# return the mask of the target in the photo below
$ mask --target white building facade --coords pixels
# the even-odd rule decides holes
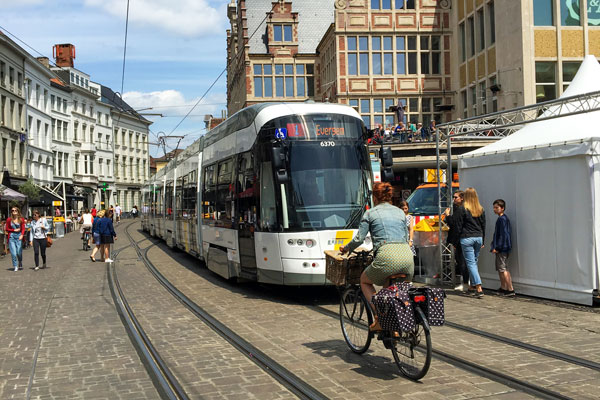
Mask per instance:
[[[26,147],[26,106],[24,84],[24,76],[26,52],[4,35],[0,33],[0,163],[0,171],[7,172],[15,182],[23,181],[27,178]]]
[[[128,211],[135,205],[140,207],[141,189],[149,175],[148,135],[150,122],[136,112],[109,88],[91,81],[90,76],[74,67],[75,50],[72,44],[55,45],[56,67],[50,67],[47,58],[36,59],[0,32],[0,171],[11,178],[3,181],[16,188],[30,177],[39,185],[49,189],[58,188],[56,195],[50,194],[50,200],[65,199],[67,210],[79,211],[85,207],[108,208],[117,204]],[[48,197],[42,201],[45,206],[51,207]]]
[[[53,143],[53,135],[52,98],[55,91],[51,86],[51,79],[55,77],[48,67],[29,55],[25,60],[25,87],[27,102],[26,106],[27,126],[27,169],[28,175],[34,179],[35,183],[41,186],[50,186],[54,181],[54,164],[52,147]]]

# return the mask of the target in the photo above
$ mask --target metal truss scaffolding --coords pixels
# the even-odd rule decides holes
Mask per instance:
[[[438,180],[438,218],[442,222],[442,216],[446,208],[452,209],[452,142],[461,138],[467,138],[471,140],[479,138],[496,138],[500,139],[508,136],[530,123],[591,112],[600,110],[600,91],[583,94],[545,102],[513,109],[451,122],[438,125],[436,137],[437,174]],[[442,285],[449,285],[455,283],[455,271],[451,245],[447,245],[443,240],[443,229],[447,226],[443,221],[439,226],[438,238],[439,254],[439,277]],[[445,170],[446,186],[441,182]]]

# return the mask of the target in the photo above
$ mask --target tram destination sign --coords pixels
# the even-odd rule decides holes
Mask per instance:
[[[287,122],[275,128],[275,138],[283,140],[330,140],[354,138],[359,137],[361,133],[355,124],[342,120],[334,118],[311,118],[304,122]]]

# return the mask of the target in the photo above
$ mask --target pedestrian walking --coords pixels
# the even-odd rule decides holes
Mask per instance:
[[[95,255],[97,254],[98,250],[103,258],[104,254],[103,246],[101,240],[101,236],[99,228],[100,222],[103,218],[106,210],[102,210],[97,213],[96,219],[95,217],[92,225],[92,238],[95,246],[91,253],[90,258],[92,262],[96,262]],[[100,261],[104,261],[104,257],[103,259]]]
[[[138,209],[136,205],[134,205],[132,211],[131,211],[133,219],[134,217],[135,219],[138,215]]]
[[[483,298],[482,282],[478,270],[478,259],[480,251],[484,247],[485,237],[485,212],[479,201],[477,193],[473,187],[465,189],[463,205],[458,208],[455,216],[457,229],[459,233],[460,241],[464,258],[469,272],[470,284],[469,291],[475,294],[476,298]]]
[[[509,254],[512,248],[511,235],[511,228],[510,221],[505,213],[506,202],[502,199],[498,199],[493,202],[493,207],[494,213],[498,216],[491,245],[491,252],[495,254],[495,266],[499,276],[501,286],[498,290],[498,295],[511,296],[515,296],[515,292],[512,283],[511,275],[507,268],[508,264],[507,262]]]
[[[7,218],[5,227],[5,231],[8,236],[8,243],[12,259],[12,263],[15,271],[22,269],[22,243],[25,231],[25,222],[18,207],[11,207],[11,217]]]
[[[455,275],[460,275],[461,279],[454,290],[467,291],[469,280],[469,273],[467,269],[460,242],[460,234],[456,222],[456,214],[459,207],[463,204],[464,198],[464,191],[456,191],[453,195],[453,213],[450,215],[450,208],[447,208],[444,213],[446,217],[445,221],[449,228],[447,239],[447,244],[454,246],[455,268]]]
[[[104,255],[105,262],[114,262],[110,257],[110,246],[116,239],[117,236],[114,230],[112,219],[112,212],[109,210],[99,222],[99,229],[101,237],[101,244],[103,245]]]
[[[47,244],[47,233],[50,228],[49,224],[45,218],[41,217],[39,210],[34,210],[33,215],[33,220],[29,237],[29,241],[34,250],[34,259],[35,265],[34,270],[36,271],[40,269],[39,264],[39,258],[40,252],[42,259],[42,268],[46,268],[47,264],[46,252]]]
[[[121,207],[117,204],[114,209],[115,217],[117,225],[119,224],[121,218],[121,214],[122,212]]]
[[[111,204],[109,210],[110,211],[112,216],[111,219],[113,222],[114,224],[114,208]]]
[[[91,213],[93,217],[96,217],[97,213],[97,211],[95,207],[95,203],[92,207],[91,211],[90,209],[90,213]]]

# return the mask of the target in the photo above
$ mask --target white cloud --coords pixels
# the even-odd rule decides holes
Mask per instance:
[[[204,36],[211,36],[223,32],[226,26],[226,15],[225,6],[215,8],[210,5],[207,0],[180,0],[176,2],[169,0],[138,0],[130,2],[129,17],[130,21],[142,25],[153,27],[158,27],[166,31],[190,38]],[[85,5],[101,8],[113,15],[125,18],[127,10],[125,0],[86,0]]]
[[[161,113],[166,117],[173,116],[183,116],[188,113],[197,102],[199,98],[188,99],[179,91],[170,89],[170,90],[147,92],[134,91],[126,92],[123,97],[126,102],[133,108],[137,110],[148,108],[153,108],[146,112]],[[220,115],[220,110],[225,108],[225,94],[216,93],[207,95],[205,99],[192,111],[191,116],[196,116],[207,114]]]

